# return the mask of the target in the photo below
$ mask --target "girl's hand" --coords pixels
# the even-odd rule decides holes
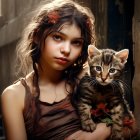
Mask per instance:
[[[90,132],[88,132],[80,130],[71,135],[67,138],[64,140],[106,140],[111,134],[111,128],[106,126],[106,124],[104,123],[100,123],[98,124],[97,125],[97,126],[95,130],[96,131]]]

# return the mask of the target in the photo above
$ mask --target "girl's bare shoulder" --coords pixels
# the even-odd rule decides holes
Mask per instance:
[[[19,80],[18,82],[7,87],[3,92],[1,96],[2,103],[13,102],[13,104],[17,104],[22,106],[22,108],[24,104],[25,90],[23,86]]]
[[[25,92],[25,88],[22,83],[20,79],[19,79],[16,81],[11,85],[6,88],[5,89],[2,94],[2,95],[5,94],[11,94],[15,95],[24,93]],[[31,86],[31,82],[33,74],[34,73],[28,73],[30,74],[26,75],[26,78],[20,78],[23,79],[26,81],[27,85]]]
[[[4,92],[3,90],[2,96],[6,96],[7,95],[12,96],[16,96],[16,97],[20,94],[21,96],[22,92],[23,94],[25,90],[22,84],[21,85],[21,81],[19,81],[11,85],[4,89]]]
[[[8,100],[14,102],[21,104],[22,102],[22,106],[24,104],[25,92],[25,88],[21,82],[21,80],[18,80],[18,81],[14,83],[6,88],[4,90],[1,96],[2,101],[3,101],[7,100],[8,102]],[[30,84],[30,76],[27,75],[26,77],[28,78],[26,78],[29,84]]]

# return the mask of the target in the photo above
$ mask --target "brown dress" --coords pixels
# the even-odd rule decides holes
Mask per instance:
[[[38,107],[40,111],[39,113],[35,113],[37,109],[35,106],[35,99],[31,93],[29,87],[24,79],[22,79],[21,82],[25,88],[26,92],[25,101],[25,107],[23,112],[28,140],[63,140],[70,135],[77,131],[81,129],[80,122],[80,121],[76,112],[70,101],[70,97],[69,95],[64,99],[59,102],[56,102],[52,104],[38,100]]]

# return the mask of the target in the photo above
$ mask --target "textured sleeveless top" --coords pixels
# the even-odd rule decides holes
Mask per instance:
[[[75,132],[81,129],[80,122],[80,120],[75,110],[70,101],[70,97],[69,95],[64,99],[59,102],[56,102],[52,104],[38,100],[38,106],[40,109],[40,113],[36,114],[34,114],[34,113],[37,108],[35,108],[35,99],[32,94],[29,87],[24,79],[21,79],[21,82],[25,88],[26,92],[25,99],[25,106],[23,112],[23,113],[25,124],[28,140],[63,140],[70,135]],[[34,125],[34,120],[37,120],[35,124]]]

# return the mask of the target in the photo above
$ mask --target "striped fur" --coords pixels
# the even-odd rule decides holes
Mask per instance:
[[[81,120],[82,128],[87,131],[94,131],[96,128],[96,124],[101,121],[100,120],[108,117],[112,119],[113,123],[112,128],[112,139],[115,140],[124,140],[122,134],[123,120],[125,112],[129,117],[130,119],[134,117],[133,116],[129,108],[129,107],[124,98],[124,93],[126,86],[124,85],[126,85],[120,78],[123,73],[123,69],[127,60],[128,54],[128,50],[123,50],[119,52],[109,49],[99,50],[93,46],[89,46],[88,50],[89,60],[88,58],[89,68],[89,73],[84,76],[80,81],[79,85],[78,85],[75,98],[77,99],[76,105],[78,110],[79,114]],[[109,113],[105,113],[104,115],[97,117],[93,116],[91,113],[91,109],[96,109],[98,104],[99,104],[102,103],[106,105],[107,109],[109,109]]]

